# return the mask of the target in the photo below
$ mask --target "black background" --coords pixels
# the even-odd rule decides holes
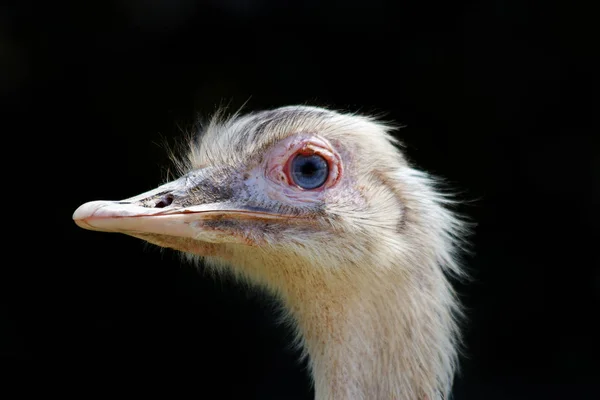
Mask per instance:
[[[376,112],[407,126],[397,133],[407,147],[407,155],[423,169],[448,179],[471,203],[461,208],[478,224],[472,239],[474,255],[465,258],[474,282],[458,286],[468,310],[462,371],[455,384],[454,399],[593,399],[600,393],[600,367],[598,215],[600,195],[597,97],[598,71],[592,63],[598,46],[592,28],[596,23],[593,11],[574,2],[552,3],[520,0],[391,2],[367,1],[304,2],[155,0],[21,3],[0,7],[0,88],[3,104],[3,151],[5,160],[3,202],[4,227],[0,329],[4,383],[15,383],[23,391],[40,389],[48,394],[76,394],[85,399],[95,393],[148,395],[166,387],[170,398],[189,396],[204,398],[311,399],[306,371],[288,346],[290,331],[274,322],[272,299],[222,278],[216,280],[184,263],[171,251],[162,251],[129,237],[81,230],[71,220],[72,212],[83,202],[100,199],[121,199],[152,188],[163,180],[168,161],[162,142],[172,143],[194,124],[198,116],[209,116],[221,104],[247,111],[303,103],[365,113]]]

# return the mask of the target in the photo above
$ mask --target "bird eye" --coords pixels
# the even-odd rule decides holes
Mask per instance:
[[[306,155],[304,154],[298,154],[293,159],[290,166],[290,175],[294,183],[301,188],[306,189],[314,189],[323,185],[327,180],[329,173],[329,168],[328,163],[322,156],[315,154]]]

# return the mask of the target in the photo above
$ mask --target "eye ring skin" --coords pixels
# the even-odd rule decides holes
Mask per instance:
[[[294,205],[319,203],[330,193],[328,189],[333,189],[340,181],[344,173],[344,168],[340,154],[327,140],[316,134],[299,132],[291,135],[283,139],[274,145],[258,165],[247,172],[247,176],[244,180],[243,185],[248,196],[265,196],[270,201],[278,202],[284,205]],[[329,174],[324,184],[315,189],[306,190],[294,184],[289,174],[290,161],[297,153],[310,154],[318,154],[328,162]]]
[[[342,165],[340,156],[333,149],[331,145],[323,139],[316,136],[309,136],[289,148],[288,154],[288,158],[282,171],[286,178],[287,184],[295,189],[302,191],[322,191],[336,184],[342,176]],[[327,164],[328,172],[327,177],[323,183],[317,187],[313,188],[304,188],[298,185],[293,179],[291,169],[293,161],[299,155],[309,156],[314,155],[320,156]]]

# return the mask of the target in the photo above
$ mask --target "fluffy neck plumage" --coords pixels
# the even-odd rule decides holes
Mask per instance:
[[[389,258],[377,257],[342,266],[325,260],[317,265],[293,253],[274,258],[262,250],[232,244],[215,257],[205,257],[209,265],[235,272],[238,276],[268,288],[281,299],[288,317],[294,322],[298,332],[298,343],[309,357],[315,388],[316,400],[358,400],[362,399],[429,400],[443,400],[449,395],[455,367],[458,330],[454,316],[461,313],[453,291],[439,263],[449,259],[449,254],[427,251],[415,244],[413,254]],[[378,245],[387,245],[383,240]]]
[[[408,276],[380,276],[377,282],[345,278],[340,272],[340,276],[328,276],[309,287],[290,287],[284,299],[288,309],[295,318],[304,348],[309,355],[317,400],[369,399],[428,400],[442,399],[449,389],[454,363],[453,323],[447,308],[438,298],[449,298],[448,287],[440,287],[423,275],[419,278]]]

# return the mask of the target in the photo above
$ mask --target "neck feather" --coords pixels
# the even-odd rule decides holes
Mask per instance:
[[[288,287],[284,294],[284,302],[297,324],[302,346],[309,357],[317,400],[372,399],[388,399],[409,400],[422,399],[433,400],[447,398],[454,370],[456,329],[452,315],[454,301],[450,287],[439,269],[431,269],[431,275],[399,276],[392,274],[364,279],[328,273],[308,286]],[[370,282],[363,286],[359,282]]]

